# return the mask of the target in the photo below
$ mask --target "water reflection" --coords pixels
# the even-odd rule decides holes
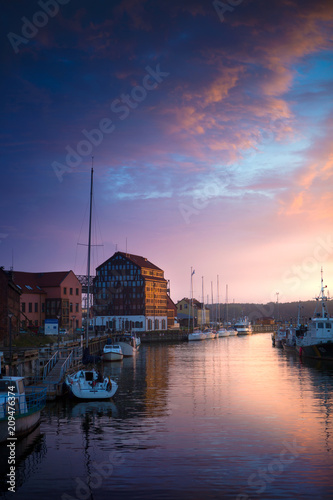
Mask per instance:
[[[14,464],[15,468],[15,490],[18,491],[23,484],[30,478],[37,474],[39,467],[47,452],[46,441],[45,434],[40,433],[40,427],[38,426],[35,430],[25,437],[16,442],[15,451],[15,460]],[[9,457],[8,449],[5,443],[0,446],[0,489],[1,493],[8,492],[8,476],[9,470],[8,455]]]
[[[31,495],[36,499],[53,498],[103,498],[156,500],[161,499],[239,499],[261,498],[267,500],[299,498],[333,499],[332,416],[333,367],[328,368],[299,359],[296,355],[272,348],[270,334],[240,337],[231,337],[191,344],[143,345],[137,356],[118,363],[104,363],[103,372],[118,381],[119,389],[114,402],[80,402],[70,397],[48,404],[43,413],[41,428],[46,437],[47,454],[38,471],[38,482],[34,477],[21,487],[23,499]],[[52,480],[52,491],[47,490]]]

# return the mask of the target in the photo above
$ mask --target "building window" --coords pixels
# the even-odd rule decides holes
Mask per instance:
[[[70,295],[73,295],[73,288],[70,288],[70,293],[69,291]]]
[[[42,306],[42,313],[45,313],[45,304],[43,301]]]
[[[72,313],[73,311],[73,305],[74,304],[70,303],[70,307],[69,312]]]
[[[35,308],[35,313],[38,313],[38,303],[35,303],[35,307],[34,310]]]
[[[64,295],[68,294],[67,293],[67,288],[65,287],[64,286],[63,291]]]
[[[29,313],[32,313],[32,304],[33,303],[29,302],[29,307],[28,305],[29,309]]]
[[[182,310],[182,304],[180,304],[179,309]]]
[[[75,312],[79,312],[79,305],[77,302],[75,305]]]
[[[22,302],[22,312],[25,313],[25,302]]]
[[[78,297],[79,293],[79,288],[76,288],[76,294]]]

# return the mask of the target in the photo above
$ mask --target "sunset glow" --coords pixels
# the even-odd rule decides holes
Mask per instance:
[[[229,286],[229,301],[269,303],[279,291],[279,302],[310,300],[319,292],[321,266],[328,289],[333,291],[333,163],[332,118],[333,48],[332,44],[333,4],[327,0],[270,0],[245,0],[224,13],[223,23],[212,2],[186,0],[178,3],[129,0],[96,3],[63,1],[54,15],[47,15],[38,2],[11,2],[4,8],[2,91],[0,265],[27,272],[69,270],[82,275],[86,270],[86,248],[76,244],[87,242],[87,212],[91,159],[94,155],[95,184],[94,193],[95,245],[92,271],[117,250],[143,256],[164,270],[174,302],[190,294],[190,267],[195,268],[194,293],[200,300],[202,275],[208,291],[212,281],[216,300],[218,274],[220,301],[225,301],[225,285]]]

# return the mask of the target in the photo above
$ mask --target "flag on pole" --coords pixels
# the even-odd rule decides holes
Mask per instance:
[[[195,275],[195,270],[192,271],[192,277],[194,273]]]

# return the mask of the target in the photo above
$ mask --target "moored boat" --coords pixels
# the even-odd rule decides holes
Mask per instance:
[[[128,357],[133,356],[136,354],[139,349],[141,343],[141,339],[134,334],[129,334],[125,333],[119,335],[114,338],[114,340],[120,347],[124,357]]]
[[[326,286],[323,285],[323,274],[321,270],[321,291],[316,300],[320,306],[320,310],[317,312],[318,304],[315,310],[314,315],[309,322],[307,328],[299,329],[296,333],[296,347],[301,356],[324,360],[333,361],[333,317],[329,315],[327,308],[327,304],[328,299],[325,295],[325,290]]]
[[[114,396],[118,388],[117,383],[109,377],[104,378],[94,369],[90,370],[80,370],[73,374],[66,377],[66,384],[73,395],[80,399],[109,399]]]
[[[211,339],[216,338],[216,332],[215,332],[212,330],[208,330],[203,332],[205,336],[206,339]]]
[[[113,344],[111,340],[112,339],[108,339],[107,344],[104,346],[103,351],[102,359],[105,361],[121,361],[123,358],[123,353],[120,345],[118,344]]]
[[[47,389],[43,387],[37,387],[31,386],[25,387],[23,377],[6,376],[0,378],[0,442],[25,436],[38,426],[40,419],[40,414],[46,403],[46,395]]]
[[[234,325],[234,327],[237,331],[237,334],[240,335],[247,335],[252,334],[252,326],[248,318],[246,317],[245,317],[241,319]]]
[[[230,331],[225,328],[221,328],[217,331],[218,337],[226,337],[230,336]]]
[[[195,341],[204,340],[206,339],[206,335],[201,331],[195,331],[193,332],[188,334],[188,340],[191,341]]]

